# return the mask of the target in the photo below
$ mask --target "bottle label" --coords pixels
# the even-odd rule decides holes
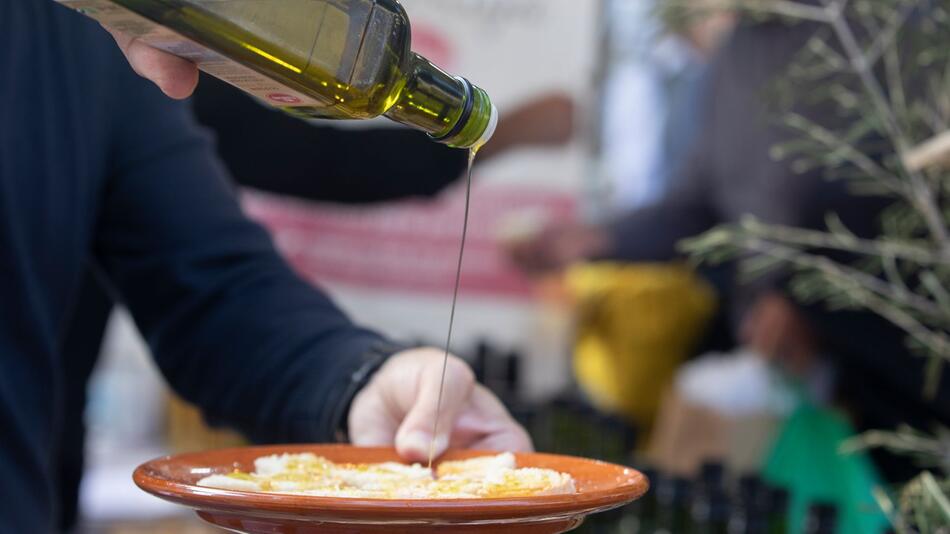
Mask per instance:
[[[321,108],[328,107],[326,103],[305,95],[191,40],[132,11],[109,0],[56,0],[61,4],[78,11],[100,22],[105,26],[141,40],[157,48],[187,59],[197,64],[202,71],[225,81],[275,107],[287,108],[316,107]]]

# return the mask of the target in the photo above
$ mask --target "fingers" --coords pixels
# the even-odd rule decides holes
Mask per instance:
[[[392,407],[383,394],[377,382],[373,381],[354,398],[348,417],[348,430],[350,442],[358,446],[388,446],[393,445],[400,418],[392,412]]]
[[[197,86],[199,75],[197,66],[192,62],[154,48],[139,40],[122,33],[106,28],[113,37],[136,73],[154,83],[168,96],[175,99],[182,99],[190,97]]]
[[[466,448],[474,450],[512,452],[533,452],[534,450],[531,440],[527,433],[521,427],[516,425],[512,429],[490,435],[466,445]]]
[[[525,272],[531,274],[542,274],[559,271],[578,261],[599,254],[609,246],[609,239],[603,231],[597,228],[574,223],[568,224],[555,224],[543,230],[535,236],[520,241],[507,244],[507,252],[511,260]]]
[[[133,39],[132,37],[124,33],[117,31],[105,26],[102,27],[113,37],[117,44],[124,54],[127,54],[127,50]]]
[[[423,367],[419,382],[418,394],[415,399],[396,435],[396,447],[401,456],[409,460],[424,461],[428,459],[431,445],[435,456],[441,455],[449,446],[451,433],[459,416],[465,407],[469,405],[475,383],[474,375],[469,367],[460,360],[450,356],[446,370],[441,407],[439,407],[439,393],[442,376],[442,358],[437,351],[431,351],[431,356]],[[432,440],[433,424],[438,414],[438,434]]]
[[[546,254],[542,243],[538,237],[533,240],[526,240],[504,244],[509,259],[519,268],[529,274],[536,274],[548,271],[549,263],[546,258]]]
[[[574,130],[575,104],[569,95],[558,93],[546,95],[531,101],[514,110],[511,114],[502,118],[503,123],[498,128],[506,128],[510,122],[517,126],[517,138],[520,143],[526,145],[555,146],[565,144],[571,140]]]
[[[433,440],[433,424],[438,413],[438,431],[432,452],[436,456],[442,455],[449,446],[518,452],[532,450],[531,441],[524,429],[514,420],[497,397],[484,387],[475,383],[474,374],[465,362],[451,355],[447,362],[442,402],[439,411],[439,394],[445,352],[438,349],[413,349],[396,355],[383,366],[367,387],[354,398],[348,417],[351,442],[363,446],[381,446],[394,444],[400,455],[410,461],[422,462],[428,460]]]
[[[511,416],[501,401],[484,386],[476,385],[468,413],[461,417],[456,429],[457,436],[453,436],[453,446],[482,450],[520,452],[533,452],[533,444],[527,432]]]

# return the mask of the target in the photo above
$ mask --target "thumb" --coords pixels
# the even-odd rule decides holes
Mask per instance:
[[[168,96],[174,99],[183,99],[189,97],[194,91],[198,83],[199,75],[197,66],[190,61],[162,51],[126,34],[103,26],[110,33],[136,73],[154,83]]]
[[[450,358],[445,369],[445,377],[440,407],[439,397],[440,387],[442,383],[442,361],[428,365],[423,369],[417,396],[396,434],[396,448],[400,455],[409,460],[416,461],[427,461],[431,452],[434,458],[445,452],[448,447],[454,425],[460,413],[469,401],[475,384],[474,376],[468,366],[456,358]],[[433,430],[438,431],[433,440]]]

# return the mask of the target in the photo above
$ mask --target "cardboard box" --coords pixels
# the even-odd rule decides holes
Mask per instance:
[[[694,476],[704,461],[711,460],[723,461],[730,472],[745,473],[759,471],[779,429],[781,417],[770,414],[729,416],[704,406],[690,402],[673,390],[664,396],[654,432],[647,449],[647,458],[662,471],[679,476]]]

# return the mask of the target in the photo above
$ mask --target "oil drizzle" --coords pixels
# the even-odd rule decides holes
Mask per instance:
[[[440,415],[444,391],[448,359],[450,351],[455,315],[459,292],[464,254],[468,230],[472,184],[472,175],[474,162],[479,148],[474,146],[469,152],[462,234],[458,257],[455,282],[450,313],[446,343],[436,411],[436,416],[433,426],[432,437],[430,443],[428,459],[428,468],[431,469],[434,461],[436,439],[438,434]]]

